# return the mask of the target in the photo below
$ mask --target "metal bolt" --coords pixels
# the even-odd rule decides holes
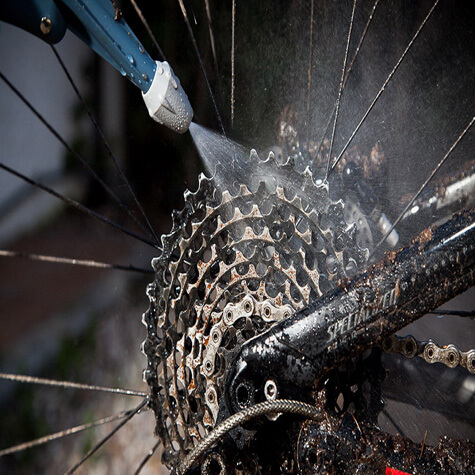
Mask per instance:
[[[204,368],[205,372],[208,376],[212,374],[214,370],[213,363],[208,358],[204,363]]]
[[[403,348],[404,354],[407,358],[411,358],[414,357],[417,351],[417,344],[416,340],[412,337],[408,335],[407,340]]]
[[[276,400],[278,392],[276,383],[272,380],[267,380],[265,384],[264,391],[265,396],[267,400],[271,401],[272,400]]]
[[[209,403],[214,404],[215,400],[215,393],[213,391],[209,391],[206,396]]]
[[[459,353],[457,349],[454,345],[448,345],[446,349],[447,359],[446,365],[452,368],[457,367],[460,361],[460,357]]]
[[[52,26],[52,22],[50,18],[46,17],[42,17],[41,21],[40,22],[40,28],[41,32],[45,35],[47,35],[51,32]]]
[[[224,312],[224,318],[226,323],[229,324],[233,322],[233,311],[230,309],[229,309]]]
[[[253,303],[251,299],[245,299],[243,302],[243,308],[245,313],[248,314],[252,313],[254,307]]]
[[[475,353],[473,350],[468,353],[466,361],[466,366],[470,373],[475,373]]]
[[[221,338],[221,333],[219,329],[218,328],[214,328],[211,333],[211,338],[214,344],[218,344],[220,342]]]
[[[435,348],[433,344],[432,343],[428,343],[424,351],[425,360],[431,363],[435,356]]]

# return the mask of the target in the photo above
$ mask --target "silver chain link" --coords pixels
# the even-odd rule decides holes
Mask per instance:
[[[382,347],[386,353],[395,353],[400,354],[408,358],[420,357],[429,363],[435,363],[440,362],[451,368],[459,366],[466,368],[470,373],[475,374],[475,349],[471,349],[467,351],[461,351],[453,344],[442,346],[437,345],[433,340],[424,341],[420,341],[411,335],[403,336],[393,335],[383,340]]]

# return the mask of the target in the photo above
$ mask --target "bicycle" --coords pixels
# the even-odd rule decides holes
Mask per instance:
[[[297,276],[293,289],[283,293],[286,299],[279,305],[276,304],[279,298],[279,288],[275,289],[266,289],[266,291],[273,299],[259,299],[259,288],[254,288],[250,287],[245,289],[247,294],[254,297],[250,299],[242,299],[240,292],[234,293],[221,309],[217,303],[217,309],[221,315],[221,327],[214,327],[206,322],[196,321],[197,330],[203,330],[203,335],[210,338],[212,343],[204,350],[200,342],[191,341],[191,348],[184,337],[182,350],[177,347],[177,350],[182,352],[183,358],[187,358],[189,354],[193,355],[196,347],[199,354],[195,358],[201,365],[192,369],[197,373],[190,376],[185,374],[179,376],[182,380],[176,380],[170,384],[166,390],[170,398],[175,398],[175,404],[177,404],[177,397],[180,402],[178,405],[180,411],[184,411],[182,405],[183,401],[179,399],[180,395],[179,391],[183,391],[186,386],[193,382],[199,383],[199,379],[206,378],[207,382],[206,386],[207,390],[204,399],[205,403],[199,400],[192,403],[191,400],[186,403],[185,409],[189,409],[188,414],[180,413],[177,417],[173,411],[173,400],[167,401],[167,409],[172,424],[168,426],[167,413],[160,415],[157,409],[157,419],[163,418],[162,427],[162,436],[166,441],[168,453],[168,462],[172,465],[176,465],[175,461],[177,456],[176,453],[183,454],[183,448],[172,447],[174,442],[179,445],[184,443],[190,449],[196,440],[203,438],[204,436],[198,429],[198,434],[193,437],[180,433],[179,424],[174,428],[173,424],[176,424],[176,417],[179,422],[182,421],[182,430],[189,430],[188,426],[192,426],[191,421],[186,417],[198,420],[203,414],[207,414],[207,419],[201,429],[211,431],[212,426],[218,423],[223,415],[219,415],[220,407],[217,399],[222,399],[223,395],[212,391],[213,387],[210,381],[216,381],[216,386],[220,390],[219,378],[224,378],[222,371],[227,362],[232,349],[237,347],[237,343],[245,343],[249,337],[257,332],[258,334],[278,320],[287,316],[295,311],[295,307],[291,303],[295,303],[297,295],[292,295],[291,292],[305,294],[304,288],[305,276]],[[334,276],[340,272],[340,276],[351,275],[367,262],[368,256],[363,252],[360,253],[358,243],[355,247],[355,240],[361,243],[366,241],[370,235],[373,241],[373,245],[377,244],[376,238],[378,230],[377,226],[380,221],[381,216],[373,223],[367,219],[370,213],[361,212],[362,206],[360,202],[360,197],[370,196],[365,192],[361,193],[361,190],[353,191],[353,195],[344,201],[348,202],[351,200],[354,204],[353,209],[358,217],[366,217],[366,224],[356,226],[357,234],[352,236],[346,234],[347,217],[343,216],[344,210],[341,204],[336,203],[330,195],[322,188],[316,187],[316,191],[312,188],[308,193],[308,197],[304,191],[303,201],[297,206],[292,200],[303,190],[305,191],[308,184],[308,177],[295,170],[287,165],[283,165],[281,169],[284,174],[288,174],[293,177],[288,186],[293,185],[297,190],[290,191],[290,194],[288,206],[292,205],[296,214],[295,209],[298,209],[301,220],[297,219],[291,220],[292,225],[289,224],[290,228],[280,224],[289,237],[291,234],[300,245],[304,245],[306,237],[310,229],[314,230],[316,220],[312,220],[308,214],[305,201],[314,194],[318,196],[321,209],[319,211],[326,219],[326,228],[322,223],[320,234],[319,246],[323,249],[328,249],[330,245],[328,240],[325,240],[325,233],[321,230],[331,229],[335,241],[342,240],[335,244],[334,255],[346,249],[353,249],[354,255],[348,256],[344,258],[345,265],[338,270],[339,263],[339,259],[327,259],[326,255],[324,262],[319,262],[318,267],[314,266],[312,262],[303,260],[293,261],[300,258],[296,257],[295,249],[292,248],[293,244],[290,238],[288,243],[285,243],[286,251],[280,249],[280,255],[284,261],[284,253],[286,256],[286,266],[283,266],[284,271],[290,274],[296,261],[299,265],[298,268],[303,269],[310,275],[312,270],[326,268],[326,273],[332,278],[322,278],[318,280],[320,292],[324,294],[332,288]],[[193,226],[186,228],[185,224],[190,218],[189,214],[195,213],[198,218],[198,223],[202,221],[205,211],[199,208],[199,204],[209,200],[210,206],[219,206],[221,198],[224,203],[229,203],[234,200],[238,203],[238,207],[243,215],[253,212],[253,204],[257,200],[259,206],[265,206],[266,201],[271,200],[270,196],[278,195],[277,190],[278,187],[272,179],[279,181],[279,176],[274,169],[279,165],[270,163],[271,161],[260,163],[255,156],[251,158],[252,170],[258,170],[260,177],[270,177],[270,180],[266,180],[264,187],[258,187],[258,183],[249,183],[248,187],[251,191],[251,198],[246,194],[246,190],[231,187],[231,195],[225,195],[223,191],[223,198],[219,194],[216,196],[212,195],[213,186],[206,180],[202,180],[201,188],[197,196],[189,195],[188,200],[188,204],[192,207],[186,209],[183,213],[175,218],[176,227],[175,231],[175,235],[181,235],[182,232],[185,240],[193,231]],[[292,153],[286,152],[286,156],[292,156],[296,164],[302,156],[311,154],[312,147],[309,140],[306,140],[305,147],[300,148],[295,148],[295,142],[288,139],[296,136],[292,132],[299,130],[288,120],[280,122],[284,122],[290,126],[286,129],[288,134],[281,137],[280,151],[286,146],[290,150],[294,147]],[[229,279],[220,274],[221,268],[213,267],[214,261],[222,248],[224,241],[217,240],[215,252],[213,256],[213,249],[209,250],[211,255],[201,261],[205,269],[197,273],[194,277],[190,276],[191,281],[196,278],[199,283],[201,278],[205,275],[213,276],[214,275],[220,278]],[[249,406],[252,402],[252,393],[248,381],[241,385],[238,381],[234,387],[237,391],[235,395],[231,394],[226,398],[231,399],[239,394],[242,396],[236,402],[231,405],[234,409]],[[268,377],[265,381],[260,381],[266,383],[270,381],[266,388],[259,389],[257,392],[261,397],[264,394],[266,398],[272,399],[278,392],[283,393],[282,386],[279,381],[272,383],[272,378]],[[222,214],[221,224],[217,221],[208,223],[206,230],[211,237],[222,225],[235,217],[231,214],[232,208],[227,210],[225,205],[220,211]],[[258,237],[265,229],[269,229],[269,233],[274,232],[274,235],[270,234],[273,240],[278,239],[278,232],[282,233],[282,229],[271,230],[271,223],[265,221],[271,219],[264,216],[259,217],[264,221],[260,224],[256,222],[256,228],[251,231]],[[257,275],[262,279],[266,273],[259,270],[256,265],[255,269],[250,269],[245,260],[241,263],[244,267],[241,271],[237,271],[240,276],[248,274],[248,281],[257,280]],[[216,455],[210,454],[203,464],[209,467],[217,466],[221,467],[225,465],[225,456],[218,451],[214,451]],[[158,318],[161,314],[161,310],[153,310],[154,303],[156,298],[159,306],[160,298],[160,292],[151,288],[149,292],[152,299],[152,310],[148,317],[148,325],[152,318]],[[170,256],[170,261],[165,260],[175,271],[180,260],[179,265],[185,268],[191,264],[185,262],[181,262],[180,254],[175,255],[171,251]],[[337,377],[331,377],[331,384],[325,389],[329,392],[333,391],[336,398],[342,386]],[[272,258],[272,251],[269,247],[273,247],[270,242],[257,264],[269,263]],[[148,354],[149,364],[159,364],[154,362],[154,346],[147,341],[145,345],[145,350]],[[165,323],[165,330],[169,331],[170,326],[176,325],[179,326],[178,315],[168,314],[169,323]],[[316,452],[308,451],[306,454],[306,458],[314,461],[311,467],[321,464],[321,460],[316,456],[320,455]],[[331,334],[335,336],[335,339],[343,333],[345,326],[332,327]],[[231,256],[221,255],[222,261],[228,266],[235,262],[236,257]],[[396,302],[393,301],[394,295],[394,291],[392,295],[383,294],[383,300],[378,300],[379,304],[383,306],[384,299],[388,300],[391,306]],[[314,288],[310,288],[309,293],[306,298],[313,302],[318,296],[318,291]],[[276,280],[276,287],[285,285],[285,278],[282,282],[282,277],[275,273],[270,280]],[[178,288],[171,288],[169,293],[176,299],[183,294],[182,289]],[[292,214],[283,207],[280,218],[282,220],[288,222]],[[252,256],[252,249],[248,249],[243,245],[238,249],[242,256],[246,256],[247,251],[248,256]],[[195,291],[195,298],[203,298],[204,289],[197,284]],[[183,330],[177,330],[179,334],[173,335],[175,341],[171,344],[176,346],[183,336]],[[360,413],[372,410],[378,412],[377,404],[370,404],[370,408],[359,408]],[[241,236],[243,231],[247,232],[246,226],[242,229],[236,224],[233,230],[237,236]],[[218,351],[222,344],[230,350],[226,354],[224,361],[220,361],[223,353]],[[218,172],[218,177],[226,182],[226,176],[229,171],[225,169],[224,173]],[[235,171],[240,178],[246,175],[246,169],[244,166],[244,170],[239,170]],[[362,404],[362,400],[355,397],[349,401],[355,404]],[[387,345],[394,345],[395,348],[403,348],[399,343],[388,341]],[[389,225],[385,224],[382,228],[387,232],[391,226],[390,218],[387,218]],[[342,376],[347,379],[346,384],[354,375],[350,372]],[[148,378],[153,378],[157,370],[155,369],[148,373]],[[269,404],[266,410],[276,411],[276,406]],[[157,268],[161,269],[164,264],[158,259],[156,263]],[[242,315],[246,316],[246,323],[243,328],[238,328],[243,322]],[[355,424],[351,429],[354,433],[359,423],[355,417]],[[173,249],[172,242],[176,237],[168,238],[170,249]],[[339,410],[347,409],[349,403],[343,403]],[[248,435],[244,430],[240,435],[245,441]],[[259,319],[250,318],[256,311],[259,315]],[[162,391],[154,386],[154,382],[151,381],[152,390]],[[306,428],[305,436],[310,432],[315,428]],[[164,271],[164,278],[167,285],[169,278]],[[339,290],[341,296],[344,291],[345,283]],[[276,424],[282,424],[282,418],[278,418]],[[332,157],[331,148],[337,144],[332,144],[328,156]],[[230,330],[226,336],[226,330],[234,329],[234,336]],[[169,439],[167,443],[167,435],[163,432],[165,429],[168,433]],[[328,162],[328,159],[323,161],[324,168]],[[330,102],[330,111],[333,106],[333,99]],[[161,351],[169,351],[162,345]],[[193,403],[199,407],[193,411]],[[201,254],[199,245],[195,250]],[[161,275],[157,271],[157,282]],[[378,383],[376,380],[373,385],[378,388]],[[336,429],[333,427],[330,433],[335,433]],[[336,216],[335,222],[332,222],[332,216]],[[351,171],[351,167],[347,167],[343,169]],[[276,332],[279,327],[280,324],[275,326]],[[149,341],[152,337],[149,329]],[[264,338],[264,336],[260,336],[258,342]],[[251,346],[246,343],[243,348]],[[218,407],[218,411],[214,413],[215,407]],[[187,272],[192,273],[191,269],[187,269]],[[342,89],[340,85],[339,92],[339,96]],[[227,344],[222,342],[227,338]],[[245,388],[239,392],[239,387]],[[163,396],[159,396],[158,401],[160,401]],[[413,347],[414,348],[415,343],[411,340]],[[345,328],[349,326],[348,320]],[[210,366],[205,366],[208,361]],[[307,246],[307,248],[311,250],[311,246]],[[303,298],[299,301],[303,302],[305,298]],[[155,327],[154,332],[159,331]],[[172,374],[174,374],[174,370],[172,366]],[[297,431],[296,437],[300,437]],[[176,391],[174,394],[169,391]],[[352,396],[346,393],[345,396]],[[197,206],[194,210],[192,206]],[[239,216],[235,219],[239,221]],[[380,234],[384,234],[380,229]],[[302,278],[302,282],[297,281]],[[219,297],[214,299],[219,301]],[[270,416],[275,418],[275,414]],[[340,83],[343,83],[343,77]],[[181,356],[176,358],[180,360]],[[167,370],[165,365],[165,374]],[[429,238],[427,242],[431,242]],[[229,258],[229,262],[225,261]],[[228,321],[224,321],[227,317]],[[156,421],[160,424],[160,420]],[[349,424],[347,420],[345,424]],[[196,424],[198,428],[200,424]],[[298,307],[299,304],[294,304]],[[314,156],[313,159],[318,158]]]

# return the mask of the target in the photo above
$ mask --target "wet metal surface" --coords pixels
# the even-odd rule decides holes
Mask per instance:
[[[422,233],[410,246],[389,254],[382,260],[349,282],[344,282],[335,290],[244,346],[235,360],[235,371],[228,376],[229,399],[233,401],[235,388],[243,381],[255,385],[255,393],[260,395],[262,382],[274,376],[280,391],[287,397],[302,398],[301,392],[303,388],[311,389],[316,381],[330,369],[336,367],[349,357],[362,352],[456,295],[472,285],[475,279],[475,213],[473,211],[458,215],[444,225]]]

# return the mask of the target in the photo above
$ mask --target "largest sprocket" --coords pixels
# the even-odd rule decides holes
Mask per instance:
[[[231,184],[219,170],[214,179],[200,177],[198,191],[186,193],[184,210],[174,213],[172,232],[162,238],[163,253],[153,261],[155,280],[147,289],[151,307],[142,317],[148,333],[142,349],[148,360],[144,376],[151,389],[150,404],[156,415],[156,432],[164,444],[163,460],[168,467],[176,467],[179,460],[213,429],[218,417],[226,367],[236,349],[246,340],[270,327],[275,322],[296,311],[334,287],[338,279],[353,274],[367,263],[368,250],[358,248],[357,226],[345,222],[343,202],[330,200],[327,184],[315,184],[310,171],[298,172],[291,162],[279,166],[271,153],[265,161],[260,159],[252,150],[248,161],[240,165],[239,184]]]

